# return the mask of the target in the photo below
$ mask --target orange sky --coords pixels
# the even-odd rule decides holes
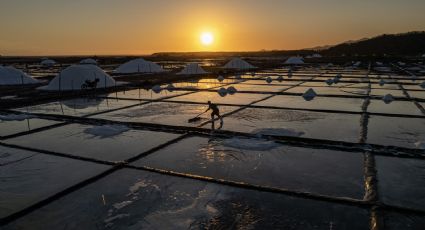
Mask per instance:
[[[41,0],[34,1],[22,0],[1,0],[0,5],[1,12],[0,17],[0,55],[73,55],[144,54],[163,51],[252,51],[264,49],[296,49],[338,43],[348,40],[374,36],[384,33],[394,33],[425,29],[425,0],[403,0],[359,0],[355,1],[341,0],[218,0],[211,1],[177,0]],[[203,30],[214,34],[214,43],[210,46],[203,46],[198,39]]]

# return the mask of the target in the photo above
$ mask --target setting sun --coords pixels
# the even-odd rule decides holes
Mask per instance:
[[[203,32],[200,37],[200,40],[203,45],[211,45],[213,43],[214,39],[214,37],[212,33],[208,32]]]

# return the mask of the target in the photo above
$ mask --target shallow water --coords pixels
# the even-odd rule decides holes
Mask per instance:
[[[260,85],[242,84],[233,84],[225,87],[226,88],[232,86],[238,90],[239,91],[243,91],[262,92],[280,92],[290,87],[290,86],[269,85]]]
[[[336,205],[332,203],[262,192],[138,170],[121,169],[28,214],[9,225],[5,229],[260,229],[369,229],[369,210],[352,206]],[[314,112],[285,109],[246,108],[224,118],[223,130],[243,132],[255,135],[259,138],[230,137],[225,139],[209,136],[190,136],[155,152],[133,163],[138,166],[147,166],[196,175],[324,195],[361,199],[364,194],[364,157],[362,152],[349,152],[289,145],[261,139],[261,135],[291,136],[358,143],[361,132],[361,114]],[[171,92],[164,90],[157,94],[147,90],[136,89],[108,95],[116,98],[82,98],[23,108],[19,111],[82,116],[100,112],[107,112],[93,117],[114,121],[135,122],[193,127],[209,120],[210,112],[204,114],[198,122],[188,124],[188,120],[207,109],[206,104],[191,104],[187,102],[211,102],[235,105],[247,105],[293,85],[314,77],[322,82],[307,82],[289,91],[301,94],[311,87],[318,93],[348,96],[364,95],[368,88],[367,79],[372,82],[372,95],[391,93],[395,96],[403,96],[395,84],[378,85],[380,79],[390,80],[388,76],[371,74],[366,78],[367,71],[335,69],[321,77],[315,68],[302,68],[294,71],[291,81],[287,80],[287,68],[242,75],[244,80],[226,79],[220,84],[215,78],[173,84],[184,89]],[[107,166],[0,147],[0,215],[9,215],[107,169]],[[180,136],[180,134],[133,129],[119,125],[100,126],[73,124],[3,141],[12,144],[109,161],[123,161],[140,154]],[[424,164],[419,160],[376,156],[380,200],[387,204],[420,209],[425,205],[423,179]],[[380,116],[369,116],[367,143],[414,148],[425,148],[425,123],[423,119]],[[284,108],[330,110],[360,112],[364,99],[354,98],[318,97],[306,102],[301,96],[277,95],[254,105]],[[387,104],[379,100],[372,100],[367,112],[422,115],[413,102],[397,101]],[[385,219],[385,229],[420,229],[423,225],[422,217],[382,211]],[[221,98],[216,91],[206,92],[197,90],[219,87],[224,83],[232,83],[237,90],[254,90],[269,94],[239,93]],[[28,130],[28,122],[24,120],[16,123],[0,122],[0,127],[6,135]],[[338,85],[327,86],[324,81],[338,73],[344,74]],[[160,99],[167,96],[178,96],[163,102],[146,102],[142,105],[138,99]],[[30,128],[47,126],[42,119],[31,118]],[[240,106],[219,106],[222,114],[238,110]],[[110,112],[106,111],[130,105],[135,107]],[[420,96],[423,91],[411,91],[413,96]],[[265,78],[270,77],[274,80],[268,85]],[[279,75],[285,76],[282,82],[276,80]],[[174,99],[184,103],[172,103]],[[211,124],[206,124],[203,128],[210,128]],[[178,94],[195,92],[184,96]],[[136,100],[117,100],[123,98]]]
[[[343,114],[314,112],[272,109],[247,108],[234,114],[224,118],[223,130],[227,130],[251,133],[255,132],[257,129],[278,128],[290,129],[295,131],[304,133],[303,137],[332,140],[339,141],[358,142],[360,133],[360,115]],[[334,124],[338,124],[338,129],[330,129],[328,128]]]
[[[178,137],[178,134],[139,130],[131,130],[106,138],[98,137],[86,132],[86,129],[94,127],[90,125],[72,124],[16,138],[9,139],[4,142],[18,145],[57,152],[62,153],[67,153],[73,155],[109,161],[122,161],[142,153],[152,148]]]
[[[192,137],[183,140],[134,163],[139,166],[146,166],[199,175],[265,186],[269,186],[301,191],[337,196],[344,196],[362,199],[364,190],[363,185],[363,153],[352,153],[322,149],[313,149],[288,146],[269,141],[248,139],[226,139],[199,137]]]
[[[42,154],[23,150],[19,150],[0,146],[0,219],[49,197],[75,184],[106,170],[110,167],[87,162],[52,156]]]
[[[198,102],[207,103],[205,102],[210,101],[214,103],[227,104],[244,105],[249,104],[255,101],[260,100],[270,95],[266,94],[253,94],[241,93],[237,93],[233,95],[228,95],[224,97],[222,97],[216,92],[196,92],[198,93],[188,94],[190,95],[181,96],[170,99],[169,100],[177,101]]]
[[[0,137],[2,137],[19,133],[24,132],[31,131],[31,130],[52,125],[59,123],[60,122],[50,120],[34,118],[31,118],[19,121],[10,120],[4,121],[0,120]]]
[[[196,104],[173,103],[169,102],[155,102],[126,109],[94,116],[94,118],[99,118],[118,121],[139,122],[170,125],[179,126],[197,126],[206,121],[210,120],[211,111],[206,112],[200,116],[201,119],[196,122],[189,123],[188,120],[204,112],[208,107],[208,105]],[[219,106],[220,113],[223,114],[239,109],[239,107],[233,106]]]
[[[350,93],[347,91],[345,91],[337,87],[309,87],[297,86],[299,87],[292,88],[284,92],[289,93],[299,93],[303,94],[304,93],[311,88],[320,96],[321,95],[349,95],[356,96],[357,94]]]
[[[162,175],[140,171],[124,169],[114,173],[86,187],[32,213],[6,226],[6,230],[23,228],[29,226],[33,229],[64,229],[64,227],[72,229],[199,229],[207,228],[218,229],[228,229],[232,228],[243,229],[327,229],[331,227],[345,229],[366,229],[368,225],[368,211],[359,208],[332,204],[268,193],[259,192],[235,188],[175,177],[167,177]]]
[[[370,116],[368,124],[368,135],[367,142],[376,144],[397,146],[411,148],[416,148],[415,143],[419,141],[425,142],[425,120],[421,118],[400,118],[392,117]]]
[[[407,101],[393,101],[388,104],[381,100],[376,100],[372,99],[367,109],[368,112],[377,113],[395,114],[395,115],[399,114],[418,115],[423,115],[420,110],[413,102]]]
[[[176,96],[191,92],[192,91],[179,91],[175,90],[171,92],[165,89],[158,93],[153,92],[152,90],[138,89],[133,89],[135,90],[122,91],[105,95],[106,97],[115,98],[132,99],[136,99],[143,100],[141,99],[150,100],[155,100],[168,97]]]
[[[288,108],[310,109],[331,110],[349,111],[358,112],[362,112],[361,107],[363,103],[363,99],[351,98],[333,98],[316,96],[312,101],[307,101],[301,96],[277,95],[266,100],[257,103],[254,105],[263,106],[268,106]]]
[[[414,208],[425,211],[425,185],[424,181],[425,177],[425,163],[423,160],[409,159],[404,159],[378,156],[376,159],[379,191],[382,201],[386,203],[398,206]]]
[[[79,98],[70,100],[54,102],[50,103],[33,106],[25,107],[16,110],[18,111],[32,113],[53,114],[62,115],[79,116],[83,116],[95,113],[123,107],[131,105],[139,104],[141,102],[129,100],[108,99],[96,98]]]

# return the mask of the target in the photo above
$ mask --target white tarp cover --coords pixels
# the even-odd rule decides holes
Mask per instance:
[[[43,66],[49,67],[54,65],[57,63],[53,60],[49,59],[43,59],[40,64]]]
[[[91,58],[86,58],[88,59],[84,59],[80,61],[80,64],[89,64],[96,65],[98,64],[97,61]]]
[[[197,63],[191,63],[187,65],[182,71],[177,74],[182,75],[193,75],[201,74],[205,74],[209,73],[207,72]]]
[[[155,63],[148,61],[147,61],[142,58],[138,58],[127,62],[119,66],[115,71],[115,73],[120,73],[124,74],[133,73],[154,73],[163,72],[165,71],[162,67]]]
[[[228,69],[252,69],[256,68],[256,67],[245,61],[240,58],[234,58],[228,62],[223,68]]]
[[[11,66],[0,66],[0,85],[10,85],[31,84],[35,84],[39,82],[39,81],[33,78],[22,71],[15,68]]]
[[[68,90],[80,90],[82,86],[86,80],[93,81],[97,78],[99,81],[97,84],[97,88],[102,88],[115,86],[115,80],[107,74],[100,68],[94,65],[73,65],[68,67],[63,70],[53,79],[52,79],[48,85],[40,88],[40,89],[45,90],[57,91]]]
[[[304,64],[303,58],[301,57],[292,57],[288,58],[285,62],[285,64],[296,65],[300,64]]]

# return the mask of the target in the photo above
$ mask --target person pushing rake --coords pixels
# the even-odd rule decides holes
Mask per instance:
[[[208,101],[208,108],[202,113],[198,115],[194,118],[189,119],[188,123],[189,122],[195,122],[201,119],[202,118],[198,117],[205,113],[209,111],[210,110],[212,110],[211,116],[211,120],[214,124],[214,118],[216,115],[219,120],[220,118],[220,122],[221,126],[223,124],[223,120],[220,114],[220,112],[218,106],[210,101]]]

